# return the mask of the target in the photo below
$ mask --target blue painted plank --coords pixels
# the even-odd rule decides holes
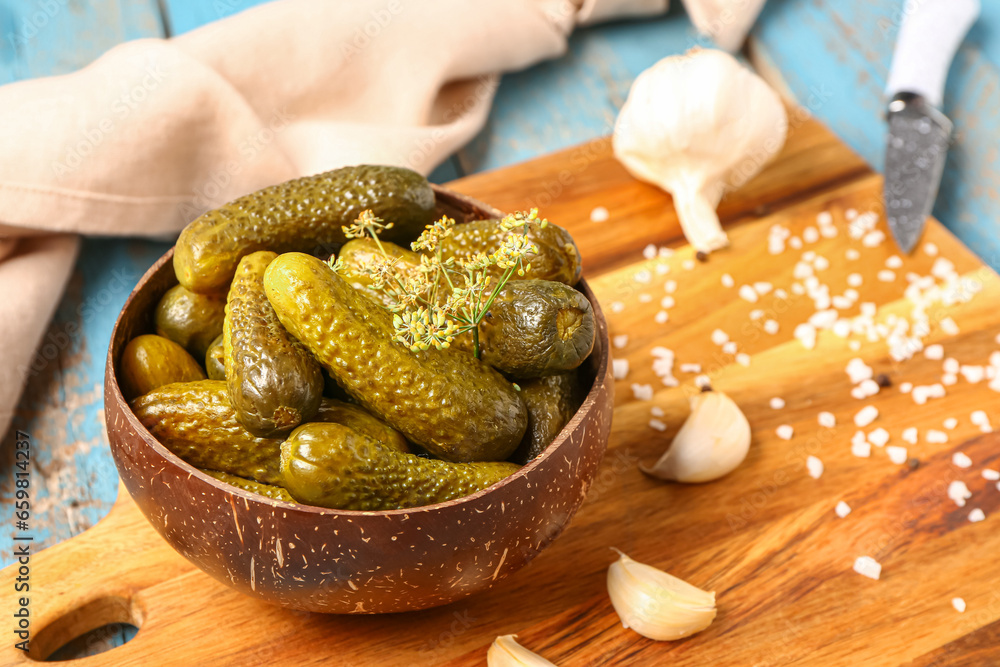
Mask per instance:
[[[168,23],[173,35],[179,35],[211,22],[227,17],[254,6],[264,4],[267,0],[166,0],[165,4]]]
[[[800,101],[822,90],[823,101],[812,111],[879,171],[884,164],[884,89],[904,3],[896,0],[848,3],[819,0],[808,2],[779,1],[768,3],[753,34]],[[1000,34],[1000,3],[983,2],[983,14],[961,48],[952,67],[946,89],[945,111],[956,124],[956,141],[951,147],[934,215],[994,268],[1000,270],[1000,229],[996,223],[1000,209],[1000,153],[996,148],[1000,139]]]

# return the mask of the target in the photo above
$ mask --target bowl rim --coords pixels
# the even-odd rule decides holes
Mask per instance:
[[[360,517],[367,516],[390,517],[442,510],[472,502],[502,487],[525,477],[558,452],[584,418],[597,405],[597,399],[608,381],[608,366],[611,359],[609,334],[605,317],[595,294],[583,276],[575,286],[591,303],[595,318],[595,348],[591,354],[598,353],[594,380],[581,405],[552,442],[541,454],[522,466],[515,472],[490,486],[465,496],[432,504],[408,508],[387,510],[358,510],[336,509],[274,499],[233,486],[203,472],[168,449],[141,423],[122,393],[119,384],[114,356],[115,342],[125,313],[130,307],[141,289],[168,263],[172,264],[175,246],[172,246],[144,273],[130,293],[117,317],[111,334],[106,363],[106,387],[110,384],[111,396],[118,404],[130,426],[147,446],[183,470],[221,491],[231,493],[246,500],[294,510],[318,516],[335,516]],[[435,185],[435,194],[458,199],[462,205],[473,205],[476,209],[502,215],[499,211],[472,198]]]

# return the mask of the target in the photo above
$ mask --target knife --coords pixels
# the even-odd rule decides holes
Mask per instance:
[[[887,117],[889,128],[886,151],[884,193],[886,214],[891,232],[901,250],[910,253],[919,239],[936,198],[941,179],[953,124],[940,110],[948,71],[957,49],[979,14],[980,0],[915,0],[906,2],[888,80],[886,93],[890,100]]]

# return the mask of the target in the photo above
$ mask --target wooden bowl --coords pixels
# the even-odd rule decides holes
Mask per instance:
[[[613,403],[607,325],[598,303],[584,280],[578,286],[593,304],[597,325],[596,345],[581,374],[590,388],[580,410],[545,452],[513,475],[491,487],[464,498],[412,509],[372,512],[333,510],[276,501],[232,487],[198,471],[165,448],[140,423],[121,393],[116,374],[118,359],[127,342],[136,335],[152,332],[151,315],[162,294],[176,283],[170,250],[146,273],[129,297],[115,325],[107,359],[105,382],[105,415],[112,455],[125,486],[150,523],[174,549],[208,574],[246,594],[289,608],[328,613],[388,613],[439,606],[485,589],[524,566],[560,534],[580,506],[605,451],[610,429]],[[435,187],[439,212],[461,221],[502,215],[498,210],[466,197]]]

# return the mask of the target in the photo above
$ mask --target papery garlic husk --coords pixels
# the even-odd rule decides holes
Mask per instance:
[[[739,50],[763,7],[765,0],[682,0],[692,23],[700,34],[710,37],[721,48],[731,53]]]
[[[710,625],[716,616],[715,593],[702,590],[659,569],[635,561],[619,551],[619,559],[608,568],[607,587],[612,603],[624,626],[650,639],[661,641],[681,639],[705,629]]]
[[[691,413],[674,438],[669,448],[651,468],[639,466],[643,472],[663,480],[691,483],[712,481],[727,474],[739,466],[747,456],[751,439],[750,426],[745,416],[736,403],[723,392],[708,391],[697,394],[690,399]]]
[[[516,635],[509,634],[500,636],[495,640],[488,651],[487,658],[487,667],[557,667],[553,663],[523,647],[515,641]]]
[[[699,48],[685,54],[665,58],[640,74],[633,84],[616,122],[613,139],[614,154],[630,173],[671,193],[685,237],[696,250],[710,252],[728,244],[728,239],[719,222],[716,209],[725,191],[740,187],[781,151],[787,132],[787,115],[780,97],[761,78],[723,51]]]

